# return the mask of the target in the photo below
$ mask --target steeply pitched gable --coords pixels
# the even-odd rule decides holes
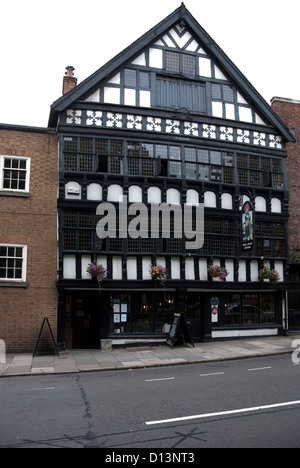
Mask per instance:
[[[76,102],[80,101],[136,107],[181,110],[210,117],[275,127],[287,141],[293,141],[293,136],[283,122],[221,49],[205,31],[182,4],[177,10],[92,75],[70,92],[52,104],[48,126],[56,126],[58,114],[70,108]]]

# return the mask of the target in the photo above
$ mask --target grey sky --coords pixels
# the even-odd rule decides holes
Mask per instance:
[[[140,0],[84,0],[25,0],[2,1],[0,7],[1,22],[0,35],[1,44],[0,83],[0,123],[47,127],[50,105],[61,96],[63,76],[67,65],[72,65],[76,68],[75,75],[82,81],[180,6],[181,0],[152,0],[148,3]],[[300,99],[300,61],[298,52],[300,4],[299,0],[214,0],[209,2],[202,0],[186,0],[185,5],[201,25],[212,37],[269,103],[272,96],[279,96]]]

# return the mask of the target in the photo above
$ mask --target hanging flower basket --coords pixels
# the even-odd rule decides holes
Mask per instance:
[[[159,266],[154,266],[149,269],[152,279],[156,280],[160,280],[163,286],[168,276],[168,271],[165,267],[158,265]]]
[[[214,278],[218,278],[221,282],[225,281],[229,273],[226,268],[223,268],[217,265],[211,265],[210,267],[209,265],[208,271],[211,277]]]
[[[100,289],[103,281],[103,280],[107,278],[107,273],[108,273],[106,269],[103,265],[96,263],[90,263],[87,268],[87,273],[89,273],[92,278],[97,280],[98,284],[98,286]]]
[[[269,281],[270,283],[275,284],[280,280],[280,276],[278,272],[274,269],[272,271],[269,267],[265,266],[264,268],[259,271],[259,280],[263,282],[265,281]]]
[[[296,264],[300,265],[300,252],[297,252],[295,256],[295,260]]]

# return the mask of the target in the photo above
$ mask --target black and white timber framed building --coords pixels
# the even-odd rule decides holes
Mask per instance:
[[[294,140],[292,133],[231,61],[183,5],[120,54],[52,105],[49,122],[49,127],[57,127],[59,142],[59,276],[58,341],[66,343],[68,347],[99,347],[101,340],[110,339],[113,344],[164,341],[175,310],[184,310],[194,341],[241,336],[276,335],[283,332],[286,311],[288,192],[286,168],[286,143]],[[101,241],[96,234],[97,208],[100,203],[109,202],[117,205],[126,196],[129,203],[205,204],[205,242],[200,250],[186,251],[184,239],[109,238]],[[242,250],[242,207],[248,199],[255,209],[254,248],[250,253]],[[100,263],[108,269],[108,278],[103,282],[101,295],[85,270],[91,261]],[[153,264],[167,267],[169,275],[164,287],[152,280],[149,271]],[[279,283],[260,283],[258,273],[265,265],[281,274]],[[208,267],[212,264],[226,268],[229,274],[224,282],[216,281],[208,275]],[[212,314],[212,305],[217,305],[217,314]]]

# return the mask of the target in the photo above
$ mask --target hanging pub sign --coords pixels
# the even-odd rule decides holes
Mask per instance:
[[[242,244],[243,252],[254,252],[254,237],[255,233],[254,222],[254,208],[252,202],[248,201],[244,203],[242,210]]]

